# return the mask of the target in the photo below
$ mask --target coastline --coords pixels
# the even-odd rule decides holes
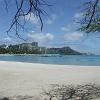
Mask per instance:
[[[62,56],[64,55],[56,54],[0,54],[0,56]]]
[[[43,88],[47,88],[50,84],[78,84],[93,83],[100,84],[100,66],[86,66],[68,65],[58,65],[44,64],[28,63],[14,62],[0,61],[0,95],[5,96],[5,95],[7,96],[24,95],[36,95],[40,93]]]

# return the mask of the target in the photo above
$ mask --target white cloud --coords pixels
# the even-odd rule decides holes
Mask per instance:
[[[45,22],[47,24],[51,24],[55,21],[57,17],[56,14],[52,14]]]
[[[8,42],[12,40],[10,37],[6,37],[5,36],[4,41],[8,41]]]
[[[70,30],[69,29],[68,27],[61,27],[61,30],[66,32]]]
[[[35,16],[31,13],[32,14],[28,14],[25,18],[25,19],[33,24],[38,25],[39,25],[40,21],[39,23],[39,18]],[[55,21],[57,16],[55,15],[57,14],[53,14],[47,19],[43,21],[47,24],[51,24]]]
[[[80,40],[83,36],[84,34],[80,32],[71,32],[73,33],[68,33],[64,35],[64,39],[67,40],[71,41]]]
[[[79,19],[82,18],[83,14],[84,13],[76,13],[74,16],[75,19]]]
[[[29,14],[26,16],[25,17],[26,21],[31,22],[29,23],[33,24],[36,29],[41,29],[41,22],[39,18],[39,17],[33,15],[35,14],[32,13],[30,14]],[[48,24],[52,24],[56,19],[56,14],[52,14],[48,19],[43,19],[43,23]]]
[[[75,23],[71,23],[65,26],[61,27],[61,30],[65,32],[70,32],[74,30],[76,30],[77,25]]]
[[[38,17],[34,16],[32,13],[27,15],[26,14],[25,19],[33,24],[39,24],[39,20]]]
[[[64,39],[68,41],[76,41],[82,39],[83,39],[84,35],[85,36],[83,32],[77,31],[76,31],[78,26],[74,23],[71,23],[71,24],[64,26],[66,27],[61,27],[61,30],[64,31],[65,35],[64,33]],[[78,18],[78,15],[77,16]]]
[[[28,34],[29,39],[39,42],[41,44],[51,41],[54,39],[54,35],[50,33],[34,33],[36,32],[32,33],[32,32]]]
[[[32,14],[29,14],[24,18],[31,23],[32,24],[33,24],[36,29],[40,29],[41,27],[41,23],[38,17],[37,16],[33,16],[35,15],[31,13]]]

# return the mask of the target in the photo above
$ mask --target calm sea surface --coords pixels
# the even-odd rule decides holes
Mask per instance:
[[[24,62],[35,63],[50,64],[54,64],[69,65],[87,65],[92,66],[90,65],[95,66],[100,66],[100,56],[92,56],[78,55],[73,55],[59,56],[55,55],[57,56],[45,56],[39,55],[41,56],[33,55],[20,55],[22,56],[18,55],[10,55],[12,56],[8,55],[4,55],[6,56],[0,56],[0,61],[9,61]]]

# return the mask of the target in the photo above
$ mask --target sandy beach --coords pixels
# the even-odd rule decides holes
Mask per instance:
[[[91,83],[95,83],[100,84],[100,66],[82,66],[64,65],[58,65],[42,64],[28,63],[14,62],[10,62],[0,61],[0,96],[9,96],[26,95],[35,95],[41,92],[42,89],[47,87],[51,84],[80,84]]]

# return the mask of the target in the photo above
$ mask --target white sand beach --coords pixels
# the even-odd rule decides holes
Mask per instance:
[[[83,66],[65,65],[58,65],[42,64],[28,63],[14,62],[10,62],[0,61],[0,95],[3,96],[9,96],[26,95],[34,95],[40,93],[43,88],[47,87],[51,84],[78,84],[91,83],[95,83],[100,84],[100,66]]]

